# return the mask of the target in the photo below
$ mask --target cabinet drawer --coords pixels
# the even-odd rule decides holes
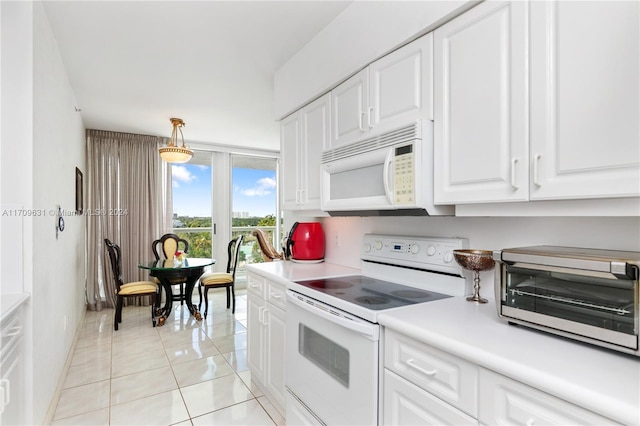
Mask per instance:
[[[264,277],[249,272],[247,279],[247,290],[252,293],[264,299],[265,298],[266,280]]]
[[[269,281],[266,281],[265,299],[272,304],[286,311],[286,287],[283,285]]]
[[[592,425],[615,424],[612,420],[600,416],[592,412],[546,393],[486,369],[480,368],[480,374],[479,419],[482,424],[536,425],[564,425],[571,424]]]
[[[477,425],[477,421],[473,418],[413,384],[405,380],[389,370],[384,369],[383,424],[396,426],[409,425]]]
[[[391,330],[385,330],[385,367],[418,386],[424,389],[473,417],[477,417],[477,390],[478,376],[477,367],[473,364]]]

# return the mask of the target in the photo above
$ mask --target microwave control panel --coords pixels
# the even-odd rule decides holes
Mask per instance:
[[[393,167],[393,196],[395,205],[416,205],[415,182],[415,170],[414,147],[412,143],[394,148]]]

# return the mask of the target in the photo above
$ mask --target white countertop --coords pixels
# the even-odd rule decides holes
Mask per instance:
[[[336,277],[350,275],[358,275],[361,270],[325,262],[317,263],[298,263],[291,261],[276,261],[254,264],[250,264],[246,266],[248,271],[258,274],[287,286],[290,282],[322,278]]]
[[[386,311],[377,316],[380,324],[413,338],[529,385],[624,424],[640,425],[640,358],[615,352],[519,326],[512,326],[498,317],[494,301],[481,305],[468,302],[462,296]]]

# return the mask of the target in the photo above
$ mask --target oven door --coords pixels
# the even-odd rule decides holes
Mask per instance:
[[[287,418],[302,418],[289,410],[305,408],[310,411],[311,417],[317,419],[322,423],[330,425],[376,425],[378,417],[378,392],[379,326],[343,312],[288,289],[287,293],[286,388],[300,404],[287,404]]]

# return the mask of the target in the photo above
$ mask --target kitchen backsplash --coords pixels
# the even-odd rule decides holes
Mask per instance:
[[[347,266],[359,266],[358,257],[361,238],[366,233],[374,233],[417,236],[460,237],[469,239],[471,248],[493,250],[502,248],[543,244],[625,250],[640,251],[640,220],[636,218],[607,218],[603,217],[591,218],[566,217],[560,218],[539,218],[533,217],[503,218],[411,217],[331,217],[321,218],[326,238],[326,261]]]

